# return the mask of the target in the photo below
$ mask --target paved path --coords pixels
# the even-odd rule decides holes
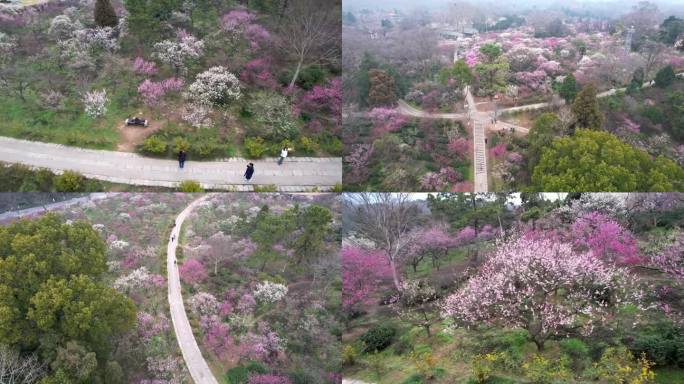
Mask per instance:
[[[414,107],[409,104],[403,100],[399,100],[397,109],[402,115],[421,118],[436,119],[464,120],[467,118],[466,114],[460,113],[433,113],[424,111]]]
[[[485,140],[486,137],[485,132],[487,127],[491,120],[491,116],[485,112],[479,112],[469,87],[466,87],[466,100],[471,118],[473,123],[473,137],[474,159],[473,163],[474,171],[474,192],[488,192],[487,155]]]
[[[370,383],[364,382],[359,380],[351,379],[347,379],[343,378],[342,383],[343,384],[372,384]]]
[[[176,161],[171,160],[148,158],[133,153],[85,149],[54,144],[0,137],[0,162],[25,164],[29,166],[49,169],[54,172],[60,173],[65,170],[72,170],[80,173],[89,178],[119,183],[148,186],[175,187],[183,180],[196,180],[206,189],[225,189],[241,191],[253,191],[253,185],[276,185],[280,191],[287,192],[307,191],[312,189],[327,190],[342,182],[342,158],[289,157],[282,166],[278,166],[275,159],[254,160],[256,172],[251,182],[247,183],[243,177],[246,165],[250,160],[235,158],[218,161],[187,161],[183,170],[179,169]]]
[[[0,221],[36,215],[49,212],[51,211],[60,210],[76,205],[93,201],[104,199],[113,195],[110,193],[93,193],[86,196],[78,197],[53,203],[45,204],[19,210],[5,211],[7,212],[0,213]]]
[[[176,248],[178,244],[178,240],[183,222],[195,207],[212,195],[206,195],[194,201],[181,212],[176,219],[172,233],[168,243],[167,252],[168,294],[168,298],[173,326],[184,359],[189,372],[195,384],[218,384],[202,355],[195,338],[185,310],[182,295],[181,285],[176,260]]]

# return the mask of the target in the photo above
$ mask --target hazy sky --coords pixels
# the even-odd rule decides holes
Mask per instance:
[[[563,7],[587,9],[594,9],[600,12],[608,11],[613,14],[626,12],[641,0],[471,0],[469,3],[501,11],[505,9],[517,11],[522,11],[533,8],[544,9],[551,7]],[[386,9],[398,8],[404,10],[409,10],[417,8],[440,8],[451,2],[450,0],[343,0],[343,6],[344,10],[353,9],[375,9],[379,8]],[[657,4],[661,10],[667,13],[681,14],[684,10],[684,0],[652,0],[651,2]]]

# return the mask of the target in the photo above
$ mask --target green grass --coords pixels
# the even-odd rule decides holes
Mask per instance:
[[[109,110],[106,116],[98,120],[91,119],[77,109],[76,105],[66,107],[65,111],[57,111],[44,109],[36,105],[30,100],[24,103],[17,99],[4,97],[0,97],[0,115],[2,119],[0,123],[0,135],[29,140],[48,142],[95,149],[114,149],[119,140],[119,134],[115,127],[120,121],[119,114],[116,108]]]
[[[677,384],[684,383],[684,371],[672,368],[663,368],[655,371],[656,373],[656,383],[661,384]]]

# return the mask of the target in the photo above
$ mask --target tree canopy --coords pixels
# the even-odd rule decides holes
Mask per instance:
[[[56,355],[71,342],[77,343],[103,363],[108,359],[112,337],[129,329],[135,324],[136,308],[131,300],[103,284],[102,275],[107,269],[105,255],[105,244],[98,233],[86,222],[66,223],[59,215],[49,214],[39,219],[21,221],[0,228],[0,339],[11,347],[27,352],[38,351],[46,359],[53,362],[53,371],[58,372],[59,359],[55,360]]]
[[[607,192],[616,191],[624,192],[631,191],[681,191],[684,187],[684,170],[672,161],[660,156],[654,160],[646,152],[633,147],[608,132],[579,129],[574,136],[567,136],[554,140],[551,147],[543,150],[539,163],[534,169],[532,179],[534,187],[545,191],[603,191]]]

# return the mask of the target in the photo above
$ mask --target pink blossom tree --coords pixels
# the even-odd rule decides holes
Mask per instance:
[[[675,279],[679,279],[680,281],[684,281],[684,235],[680,235],[680,236],[676,243],[664,250],[656,256],[652,257],[651,262],[652,265]]]
[[[194,285],[198,284],[205,280],[208,276],[205,266],[199,261],[194,259],[185,261],[179,268],[181,280],[187,284]]]
[[[468,325],[489,324],[523,328],[527,330],[532,340],[541,351],[549,338],[561,337],[581,327],[586,333],[590,333],[595,323],[606,322],[618,306],[638,299],[638,295],[630,293],[629,282],[631,278],[626,270],[607,265],[589,253],[576,252],[571,245],[548,239],[530,239],[520,238],[503,244],[486,260],[476,275],[469,280],[460,290],[446,298],[442,308],[443,315],[453,318],[459,323]]]
[[[574,245],[582,250],[589,250],[594,257],[611,263],[624,264],[636,264],[643,261],[635,238],[629,230],[621,226],[618,222],[606,215],[598,212],[592,212],[581,216],[575,221],[571,227],[570,237]]]
[[[388,133],[395,132],[401,129],[403,125],[407,123],[408,119],[396,110],[391,108],[381,107],[373,109],[367,113],[367,117],[370,118],[373,124],[372,135],[377,138],[382,137]]]
[[[388,264],[381,251],[369,251],[358,247],[346,246],[341,249],[342,275],[342,305],[345,310],[349,310],[360,304],[366,304],[372,299],[371,295],[378,287],[378,282],[383,279],[391,276],[391,272]]]
[[[370,173],[369,163],[373,153],[373,144],[353,144],[351,153],[343,158],[348,167],[349,165],[350,171],[344,173],[345,177],[349,179],[350,183],[365,181]]]
[[[142,57],[138,56],[134,61],[133,65],[133,69],[136,73],[144,75],[150,75],[154,74],[158,72],[158,68],[156,67],[156,63],[149,61],[144,60]]]
[[[470,141],[463,137],[459,137],[450,139],[447,148],[460,159],[469,159]]]
[[[217,322],[208,328],[205,335],[206,346],[217,356],[222,359],[227,358],[234,344],[233,339],[229,332],[229,328],[227,324]]]

